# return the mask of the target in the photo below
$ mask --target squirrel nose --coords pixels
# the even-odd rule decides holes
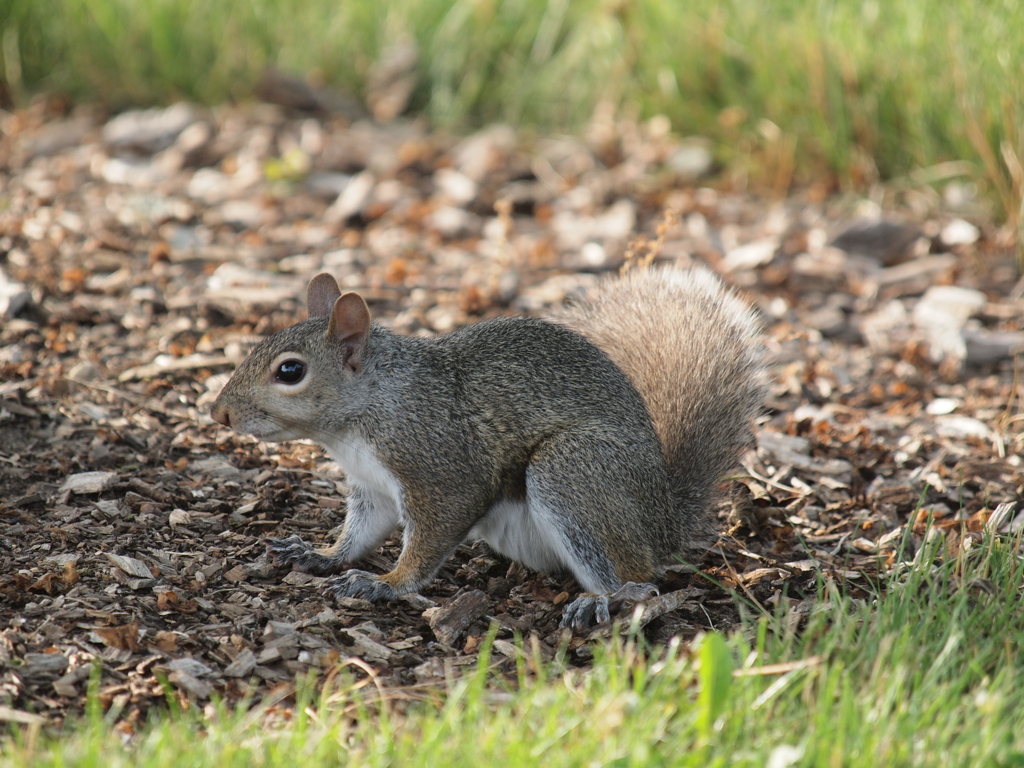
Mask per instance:
[[[211,410],[211,417],[216,421],[225,426],[230,428],[230,416],[229,409],[221,403],[215,403]]]

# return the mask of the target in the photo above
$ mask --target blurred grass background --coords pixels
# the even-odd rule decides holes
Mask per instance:
[[[462,130],[497,120],[547,130],[581,131],[601,104],[642,117],[666,114],[676,132],[713,138],[726,165],[736,158],[760,156],[782,186],[814,180],[855,189],[952,160],[970,160],[975,178],[1011,221],[1017,218],[1023,185],[1021,129],[1024,111],[1024,3],[1014,0],[585,0],[261,0],[0,0],[3,79],[10,99],[23,105],[35,92],[54,91],[116,107],[164,103],[183,98],[210,104],[249,97],[261,72],[268,66],[304,76],[357,96],[363,94],[371,67],[385,47],[403,38],[414,39],[419,49],[418,82],[411,106],[439,127]]]

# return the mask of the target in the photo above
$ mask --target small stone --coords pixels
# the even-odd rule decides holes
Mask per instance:
[[[951,221],[941,230],[940,237],[943,244],[947,246],[962,245],[969,245],[977,242],[980,236],[980,231],[978,227],[960,218]]]
[[[965,321],[969,317],[985,306],[987,300],[985,294],[980,291],[956,286],[935,286],[928,289],[915,308],[915,321],[917,314],[917,308],[924,306],[928,307],[943,308],[947,314],[953,315]]]
[[[714,164],[714,158],[707,141],[700,139],[691,139],[686,141],[671,154],[666,161],[666,167],[687,181],[693,181],[707,174],[712,168]]]
[[[43,562],[49,564],[57,565],[62,567],[68,563],[77,563],[81,558],[81,553],[61,553],[44,558]]]
[[[323,577],[319,577],[312,574],[299,571],[291,571],[282,579],[283,583],[293,586],[305,586],[323,581]]]
[[[81,116],[62,120],[58,120],[45,124],[29,142],[27,148],[29,157],[48,156],[77,145],[83,141],[93,126],[92,120],[87,117]]]
[[[597,283],[597,275],[583,274],[556,275],[540,283],[523,290],[515,301],[516,306],[526,311],[535,311],[556,305],[571,296],[582,296]]]
[[[823,247],[812,253],[801,253],[793,258],[793,272],[808,277],[824,278],[834,280],[842,278],[848,269],[848,258],[845,252],[839,249],[831,247]]]
[[[459,311],[455,308],[442,305],[437,305],[428,310],[425,317],[428,326],[437,332],[443,334],[453,330],[459,325]]]
[[[294,623],[284,622],[271,620],[267,622],[261,639],[264,644],[281,637],[295,633],[296,627]]]
[[[9,280],[2,270],[0,270],[0,318],[12,319],[32,304],[31,293],[24,284]]]
[[[779,241],[775,238],[766,238],[731,249],[726,254],[722,263],[723,268],[728,271],[733,271],[743,269],[750,269],[767,264],[772,261],[779,246]]]
[[[130,148],[151,154],[171,146],[179,135],[199,118],[198,108],[184,102],[180,102],[169,107],[144,110],[134,110],[122,113],[111,120],[103,127],[102,134],[103,139],[107,144],[119,147]]]
[[[834,239],[832,245],[849,253],[875,259],[886,266],[891,266],[903,260],[910,251],[912,245],[922,234],[916,226],[883,220],[859,222],[852,225]]]
[[[189,197],[210,204],[219,203],[229,196],[232,187],[230,178],[222,172],[211,168],[201,168],[194,173],[187,186],[186,191]]]
[[[584,244],[580,253],[580,259],[583,264],[592,268],[597,268],[605,266],[608,260],[608,256],[606,250],[601,244],[591,241]]]
[[[962,402],[952,398],[936,398],[926,406],[926,412],[930,415],[946,415],[951,413],[957,409]]]
[[[477,183],[465,175],[453,169],[447,168],[440,168],[434,175],[434,182],[437,186],[439,192],[443,194],[453,205],[463,205],[471,201],[476,197],[478,189]]]
[[[325,211],[323,218],[325,222],[333,224],[342,224],[360,212],[369,200],[373,191],[376,181],[373,175],[367,170],[351,178],[348,183],[332,205]]]
[[[88,383],[96,380],[101,377],[101,372],[98,366],[91,361],[81,361],[70,368],[67,374],[67,378],[73,381],[84,383]]]
[[[243,472],[236,467],[227,460],[221,457],[214,456],[195,461],[191,465],[194,470],[210,474],[215,477],[225,480],[233,480],[237,481],[243,479]]]
[[[824,306],[802,316],[801,320],[806,327],[815,329],[827,336],[835,336],[840,334],[846,329],[846,317],[842,310],[833,306]]]
[[[168,668],[173,671],[184,672],[194,677],[204,677],[214,672],[211,668],[199,661],[189,657],[185,657],[173,660],[168,664]]]
[[[860,330],[869,346],[875,353],[888,354],[894,349],[901,338],[909,335],[910,323],[910,317],[902,303],[897,300],[891,300],[880,307],[874,312],[862,318],[860,324]]]
[[[949,415],[936,418],[936,430],[940,436],[956,439],[976,438],[989,439],[993,436],[991,429],[980,420],[970,417]]]
[[[206,147],[213,137],[213,131],[208,123],[201,121],[197,121],[186,128],[177,138],[171,146],[154,157],[154,163],[166,173],[172,175],[181,171],[185,166],[198,164]]]
[[[634,231],[636,226],[637,212],[636,204],[628,198],[621,198],[613,203],[604,213],[594,218],[592,236],[600,238],[619,240],[626,240]]]
[[[60,494],[67,492],[75,495],[98,494],[110,489],[116,484],[118,477],[117,472],[103,471],[92,471],[69,475],[59,490]]]
[[[369,661],[388,661],[395,653],[385,645],[376,641],[360,630],[353,628],[340,630],[352,640],[358,654],[362,656]]]
[[[61,654],[27,653],[24,658],[25,664],[20,671],[25,678],[44,678],[63,673],[69,665],[69,659]]]
[[[90,665],[84,665],[71,670],[54,682],[53,687],[58,696],[70,698],[76,697],[80,694],[77,685],[90,676]]]
[[[876,276],[877,285],[884,286],[907,284],[920,285],[917,290],[908,292],[922,292],[939,276],[954,269],[957,264],[957,258],[954,254],[944,253],[915,259],[881,270]]]
[[[266,305],[279,306],[283,301],[299,296],[304,286],[303,278],[247,268],[231,262],[225,262],[219,266],[206,281],[206,296],[212,300],[227,302],[232,305]]]
[[[224,579],[229,582],[236,583],[241,582],[248,578],[249,574],[245,565],[238,565],[224,573]]]
[[[114,565],[122,571],[130,576],[146,579],[152,578],[153,574],[148,565],[141,561],[131,557],[113,554],[114,553],[103,553],[106,558]]]
[[[98,174],[106,183],[129,186],[138,189],[150,189],[166,178],[165,173],[152,163],[140,161],[132,162],[118,158],[108,158],[99,165]]]
[[[172,683],[184,689],[199,699],[207,699],[213,691],[213,686],[208,682],[197,678],[183,671],[176,671],[168,675],[168,680]]]
[[[215,218],[219,218],[222,222],[249,228],[256,228],[262,223],[266,217],[265,209],[256,202],[249,200],[233,200],[223,203],[215,212]]]
[[[123,516],[121,510],[117,501],[113,500],[101,500],[93,503],[94,505],[101,514],[108,518],[119,518]]]
[[[441,659],[436,657],[432,657],[412,669],[412,673],[415,679],[421,683],[427,683],[439,680],[444,680],[446,676],[445,667]],[[494,645],[497,649],[497,643],[506,641],[495,641]]]
[[[473,181],[480,182],[488,173],[504,164],[517,143],[516,132],[511,127],[503,125],[495,125],[484,129],[463,140],[452,152],[456,169]]]
[[[188,526],[192,521],[192,517],[187,511],[176,508],[169,515],[168,521],[172,529],[181,526]]]
[[[990,365],[1015,356],[1024,353],[1024,331],[995,331],[983,328],[979,329],[965,328],[961,333],[966,344],[967,363],[971,365]]]
[[[451,206],[443,206],[430,213],[426,218],[425,222],[427,226],[447,238],[463,237],[478,233],[481,228],[481,222],[479,217],[462,209]]]
[[[929,355],[934,362],[950,361],[949,365],[958,368],[965,360],[967,355],[966,344],[961,331],[970,316],[985,306],[986,298],[981,291],[954,286],[934,286],[929,288],[913,310],[913,324],[922,332],[929,346]]]
[[[315,171],[306,176],[304,184],[307,190],[315,196],[331,200],[336,199],[345,189],[352,179],[351,175],[338,172],[327,172]]]

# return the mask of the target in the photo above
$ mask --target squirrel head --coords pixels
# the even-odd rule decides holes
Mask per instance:
[[[256,346],[224,387],[211,408],[212,419],[242,434],[249,434],[261,440],[278,441],[305,438],[315,439],[327,432],[333,416],[343,416],[346,402],[357,389],[365,366],[371,329],[369,310],[364,300],[354,292],[342,293],[334,277],[323,272],[312,279],[307,290],[309,319],[272,335]]]

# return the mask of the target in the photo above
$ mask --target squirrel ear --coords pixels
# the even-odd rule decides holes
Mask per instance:
[[[330,316],[327,337],[329,342],[335,342],[341,347],[343,356],[343,365],[357,372],[361,367],[366,344],[370,330],[370,316],[368,307],[362,297],[353,292],[348,292],[335,299]]]
[[[309,317],[327,317],[331,312],[337,298],[341,296],[341,291],[334,277],[328,273],[320,273],[311,280],[307,289],[307,304]]]

